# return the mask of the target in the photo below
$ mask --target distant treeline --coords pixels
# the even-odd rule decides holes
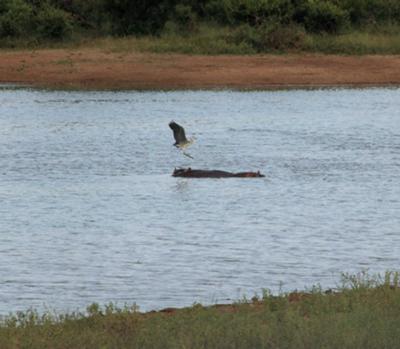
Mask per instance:
[[[169,28],[187,33],[194,31],[199,23],[210,22],[223,26],[241,29],[236,36],[244,35],[248,40],[255,31],[269,33],[277,28],[294,28],[309,33],[326,33],[335,34],[357,27],[369,26],[382,23],[400,24],[400,0],[156,0],[0,0],[0,39],[32,37],[38,40],[54,40],[67,39],[73,35],[89,33],[100,36],[111,35],[115,36],[138,35],[158,35]],[[285,31],[280,35],[288,35]]]

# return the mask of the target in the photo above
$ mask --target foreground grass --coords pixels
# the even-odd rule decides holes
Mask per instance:
[[[205,307],[198,305],[178,310],[144,313],[140,313],[134,308],[116,309],[112,305],[102,308],[95,304],[89,307],[87,314],[54,315],[48,314],[40,315],[33,311],[18,314],[7,317],[0,326],[0,349],[14,348],[44,349],[49,348],[111,348],[253,348],[397,348],[400,341],[400,287],[398,273],[387,273],[383,279],[377,277],[371,278],[364,274],[356,276],[345,276],[342,287],[336,292],[323,292],[319,287],[307,292],[297,292],[275,296],[266,292],[263,297],[230,305]]]

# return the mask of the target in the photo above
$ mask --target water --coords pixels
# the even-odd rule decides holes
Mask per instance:
[[[400,89],[384,89],[244,92],[68,92],[19,89],[3,86],[0,92],[0,314],[33,308],[66,311],[82,309],[92,302],[136,303],[144,310],[201,303],[226,302],[261,293],[264,287],[274,291],[300,289],[318,283],[325,287],[335,286],[342,272],[356,272],[367,269],[371,272],[400,269]],[[267,177],[259,179],[183,179],[170,177],[174,166],[188,166],[233,171],[261,170]],[[197,139],[189,151],[195,161],[183,156],[172,146],[173,138],[167,123],[172,119],[185,126],[188,135]]]

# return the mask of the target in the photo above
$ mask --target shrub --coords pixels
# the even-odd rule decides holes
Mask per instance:
[[[211,0],[206,7],[206,13],[211,17],[217,19],[217,20],[231,25],[246,24],[254,26],[273,20],[283,23],[290,23],[294,10],[292,0]]]
[[[247,24],[240,26],[231,33],[230,40],[238,45],[244,43],[251,46],[258,52],[264,52],[289,49],[298,49],[302,47],[306,36],[304,29],[302,27],[292,23],[287,25],[283,25],[276,22],[269,22],[256,27],[253,27]]]
[[[29,33],[32,24],[33,12],[32,7],[22,0],[0,0],[0,38],[7,37],[20,37]]]
[[[229,41],[237,45],[244,44],[248,45],[258,50],[260,41],[260,35],[258,31],[253,27],[248,24],[243,24],[234,29],[230,35],[228,37],[228,41]]]
[[[209,0],[204,6],[204,15],[208,20],[212,20],[217,22],[218,23],[227,24],[228,22],[226,15],[224,11],[224,8],[222,0]]]
[[[36,17],[36,29],[38,36],[42,37],[42,38],[55,40],[56,39],[62,39],[66,38],[71,35],[72,29],[72,22],[69,15],[61,9],[56,8],[46,4],[41,7]]]
[[[76,25],[81,27],[84,29],[93,29],[100,33],[109,34],[110,32],[110,20],[109,15],[104,9],[104,0],[62,0],[59,4],[63,10],[70,14],[72,18]]]
[[[182,4],[179,4],[175,6],[175,10],[173,15],[173,19],[176,24],[177,24],[178,28],[178,30],[187,32],[191,32],[195,30],[197,22],[197,17],[195,13],[193,11],[191,6]]]
[[[166,0],[162,1],[150,0],[104,0],[104,10],[107,12],[110,19],[112,35],[148,34],[158,34],[164,26],[174,7],[175,0]]]
[[[349,24],[349,16],[347,11],[342,9],[333,3],[329,1],[323,0],[311,0],[307,2],[305,8],[304,19],[304,25],[307,31],[314,32],[319,32],[336,33],[340,31],[344,28]]]
[[[368,24],[376,22],[400,22],[400,2],[397,0],[342,0],[342,7],[348,11],[350,18],[351,22],[358,25]]]
[[[266,24],[261,27],[261,36],[260,47],[262,51],[275,50],[298,49],[302,48],[306,37],[306,34],[303,28],[300,26],[292,23],[288,25],[272,24]]]

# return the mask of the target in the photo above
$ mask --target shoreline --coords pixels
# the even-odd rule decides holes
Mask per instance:
[[[0,84],[21,85],[31,87],[63,89],[98,90],[215,90],[223,89],[242,90],[265,90],[331,88],[400,87],[400,55],[382,55],[348,56],[312,54],[258,55],[239,56],[229,55],[208,56],[204,55],[162,54],[131,52],[118,52],[89,48],[75,48],[73,49],[50,49],[11,51],[0,50]]]

